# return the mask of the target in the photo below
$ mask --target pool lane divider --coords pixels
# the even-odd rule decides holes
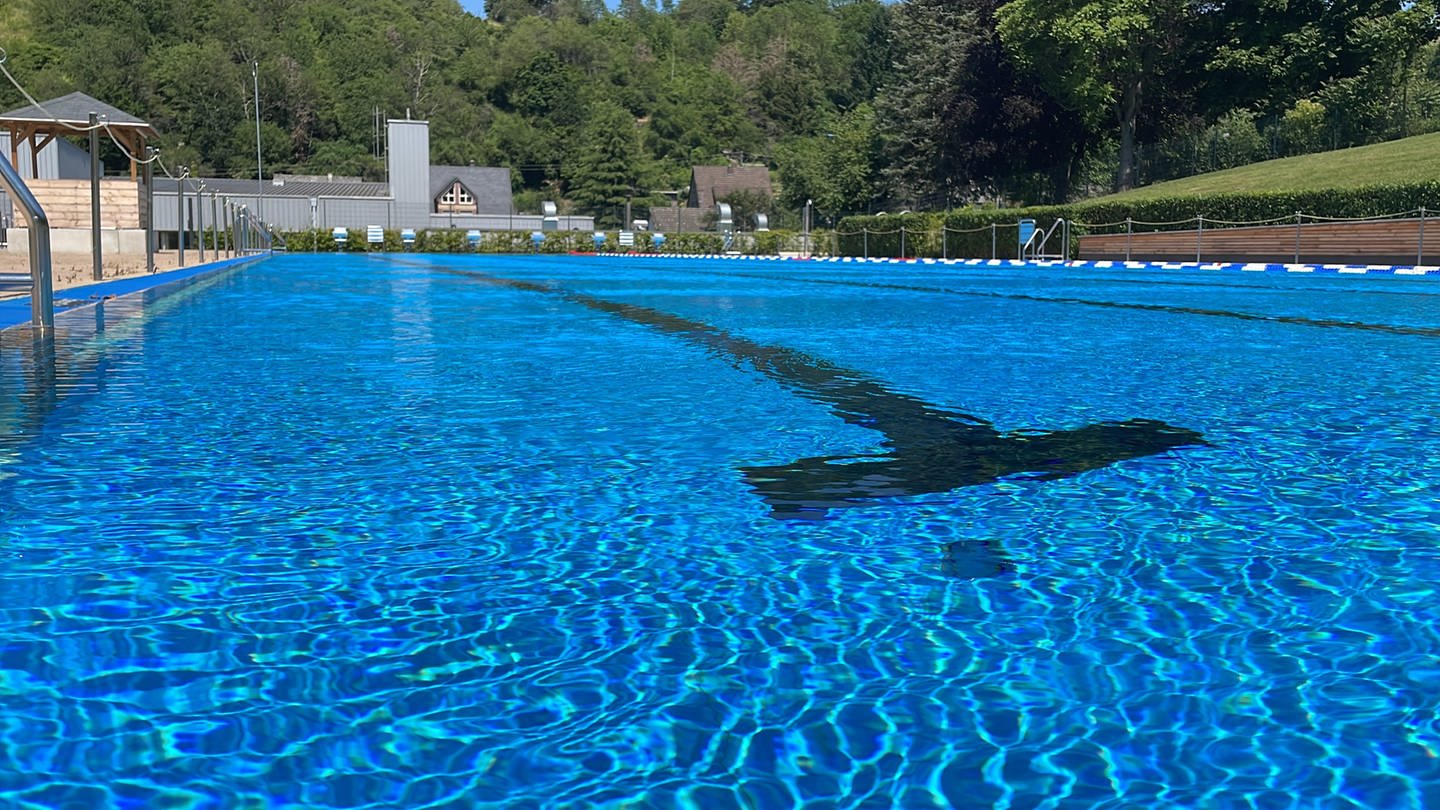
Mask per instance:
[[[115,279],[55,291],[56,313],[65,312],[96,304],[108,299],[163,287],[263,259],[266,256],[243,256],[162,272]],[[29,323],[31,319],[29,296],[0,301],[0,330]]]
[[[771,517],[781,520],[824,520],[832,510],[870,504],[897,497],[940,493],[1009,479],[1050,480],[1064,478],[1124,461],[1207,444],[1201,433],[1153,419],[1136,418],[1063,430],[1024,429],[1002,433],[982,418],[946,409],[891,388],[872,376],[787,347],[760,344],[713,325],[643,306],[605,299],[558,286],[431,264],[437,270],[501,288],[550,296],[673,336],[744,364],[807,400],[827,407],[841,421],[881,433],[881,451],[867,454],[818,456],[783,464],[739,467],[745,481],[769,507]],[[1006,563],[987,544],[982,554],[979,547],[945,548],[945,567],[955,576],[986,576],[1005,569]]]
[[[1023,261],[1007,259],[956,259],[834,256],[824,257],[771,256],[722,254],[626,253],[575,253],[579,255],[624,258],[646,257],[744,261],[864,264],[917,264],[1010,269],[1060,268],[1084,270],[1135,270],[1144,271],[1173,270],[1307,274],[1311,275],[1428,277],[1440,280],[1440,266],[1323,264],[1214,262],[1149,262],[1127,261]]]

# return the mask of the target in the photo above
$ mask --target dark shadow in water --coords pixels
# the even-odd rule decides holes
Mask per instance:
[[[685,339],[742,362],[807,399],[826,406],[843,421],[882,433],[884,453],[811,457],[786,464],[740,467],[745,480],[769,506],[771,517],[783,520],[823,520],[832,510],[874,503],[880,499],[938,493],[1019,476],[1044,480],[1062,478],[1122,461],[1206,443],[1200,433],[1146,418],[1093,424],[1071,430],[999,432],[984,419],[940,408],[911,395],[894,391],[867,375],[785,347],[761,345],[713,326],[645,307],[606,300],[557,287],[461,271],[455,272],[514,289],[544,293]],[[954,576],[989,576],[1004,567],[1003,556],[983,541],[947,545],[942,568]]]

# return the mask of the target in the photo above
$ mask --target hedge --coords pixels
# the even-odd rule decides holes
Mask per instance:
[[[470,247],[466,231],[446,229],[417,230],[413,251],[427,253],[466,253],[470,252],[519,254],[536,252],[531,231],[484,232],[477,250]],[[384,241],[378,246],[368,245],[366,228],[350,228],[347,242],[340,248],[329,229],[293,231],[282,234],[289,252],[402,252],[406,250],[399,230],[384,229]],[[724,243],[718,233],[667,233],[664,246],[653,252],[674,253],[720,253]],[[553,231],[546,233],[538,252],[549,254],[596,251],[592,231]],[[634,248],[620,248],[618,231],[609,231],[600,252],[652,252],[653,234],[636,231]]]

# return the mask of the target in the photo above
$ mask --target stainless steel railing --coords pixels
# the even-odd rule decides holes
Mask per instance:
[[[13,201],[19,204],[28,222],[31,275],[31,309],[33,326],[43,331],[51,331],[54,326],[52,259],[49,220],[39,203],[13,166],[4,158],[0,156],[0,183]]]

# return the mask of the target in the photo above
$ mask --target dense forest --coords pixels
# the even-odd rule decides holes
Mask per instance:
[[[471,16],[453,0],[9,0],[0,11],[0,44],[17,79],[42,100],[78,89],[147,119],[161,131],[165,162],[192,166],[198,174],[255,176],[254,84],[258,80],[266,170],[383,177],[383,116],[430,119],[433,162],[511,166],[521,209],[549,197],[608,219],[630,198],[640,208],[686,186],[691,165],[734,161],[769,164],[779,180],[775,208],[784,215],[811,199],[823,219],[849,212],[952,207],[969,203],[1058,201],[1275,156],[1322,150],[1440,129],[1440,67],[1435,0],[912,0],[895,4],[862,0],[624,0],[612,11],[595,0],[488,0],[485,18]],[[0,94],[5,110],[26,103],[6,82]]]

